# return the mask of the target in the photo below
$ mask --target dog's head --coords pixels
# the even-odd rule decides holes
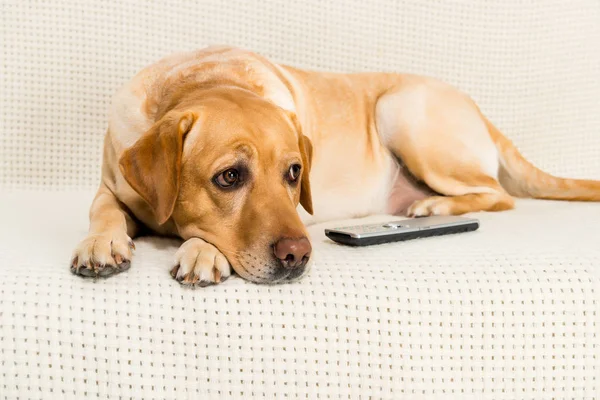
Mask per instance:
[[[298,278],[306,272],[312,248],[296,209],[299,203],[312,215],[312,204],[309,177],[312,149],[310,141],[303,135],[294,115],[248,91],[230,88],[216,88],[203,92],[200,100],[181,102],[165,114],[131,147],[124,152],[120,160],[121,172],[129,184],[151,207],[158,223],[162,224],[171,219],[183,238],[199,237],[213,244],[225,255],[236,272],[244,278],[256,282],[275,282]]]

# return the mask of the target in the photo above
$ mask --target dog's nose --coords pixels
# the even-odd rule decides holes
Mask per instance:
[[[303,238],[295,239],[285,238],[278,241],[274,246],[274,251],[275,255],[280,261],[284,268],[289,269],[294,269],[304,267],[308,261],[312,248],[310,242],[306,237],[301,237]]]

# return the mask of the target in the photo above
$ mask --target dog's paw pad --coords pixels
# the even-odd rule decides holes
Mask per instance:
[[[175,256],[177,265],[171,269],[171,276],[183,285],[198,287],[203,287],[222,282],[226,280],[231,274],[231,268],[225,256],[214,246],[198,238],[192,238],[187,241],[180,247]]]

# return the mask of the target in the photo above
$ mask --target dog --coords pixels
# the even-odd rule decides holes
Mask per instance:
[[[83,276],[109,276],[129,268],[134,246],[132,240],[143,228],[157,235],[175,236],[185,240],[176,254],[176,264],[170,274],[183,285],[204,286],[222,282],[234,272],[243,278],[256,283],[277,283],[299,279],[310,270],[312,249],[305,225],[321,221],[352,218],[382,213],[415,217],[513,209],[515,197],[600,202],[600,181],[556,178],[540,170],[524,159],[513,144],[499,132],[467,95],[441,81],[425,76],[390,73],[364,73],[344,74],[308,71],[274,63],[246,49],[217,45],[196,51],[172,54],[140,71],[113,96],[104,143],[101,182],[90,209],[89,235],[76,247],[71,264],[71,272]]]

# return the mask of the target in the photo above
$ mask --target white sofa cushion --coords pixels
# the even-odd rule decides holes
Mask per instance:
[[[118,276],[95,282],[70,275],[68,268],[70,252],[87,230],[87,213],[100,172],[101,146],[111,94],[140,68],[169,53],[214,44],[231,44],[253,49],[274,60],[312,69],[347,71],[385,70],[434,75],[470,93],[489,117],[504,131],[534,163],[552,173],[600,179],[600,3],[596,0],[551,1],[389,0],[366,2],[360,0],[279,2],[252,0],[192,1],[4,1],[0,6],[0,398],[110,398],[155,399],[206,398],[273,398],[282,393],[298,398],[448,399],[585,398],[600,393],[600,294],[599,205],[590,204],[519,201],[514,212],[476,215],[483,221],[480,232],[358,249],[337,246],[323,238],[323,225],[312,227],[317,259],[312,274],[300,283],[264,287],[233,278],[219,286],[192,291],[183,288],[168,276],[177,240],[140,238],[132,269]]]
[[[250,284],[235,276],[219,286],[193,290],[182,287],[169,276],[177,240],[148,238],[136,239],[137,250],[130,271],[97,282],[71,275],[68,266],[73,244],[85,236],[87,207],[93,193],[16,192],[0,196],[0,393],[10,398],[115,397],[139,399],[196,398],[273,398],[284,393],[293,398],[451,398],[496,399],[568,397],[575,398],[594,397],[600,390],[600,323],[600,249],[598,245],[600,205],[519,200],[516,211],[480,214],[481,228],[477,232],[362,248],[342,247],[325,238],[322,224],[311,227],[316,259],[310,276],[297,283],[271,286]],[[390,218],[381,215],[367,220]]]

